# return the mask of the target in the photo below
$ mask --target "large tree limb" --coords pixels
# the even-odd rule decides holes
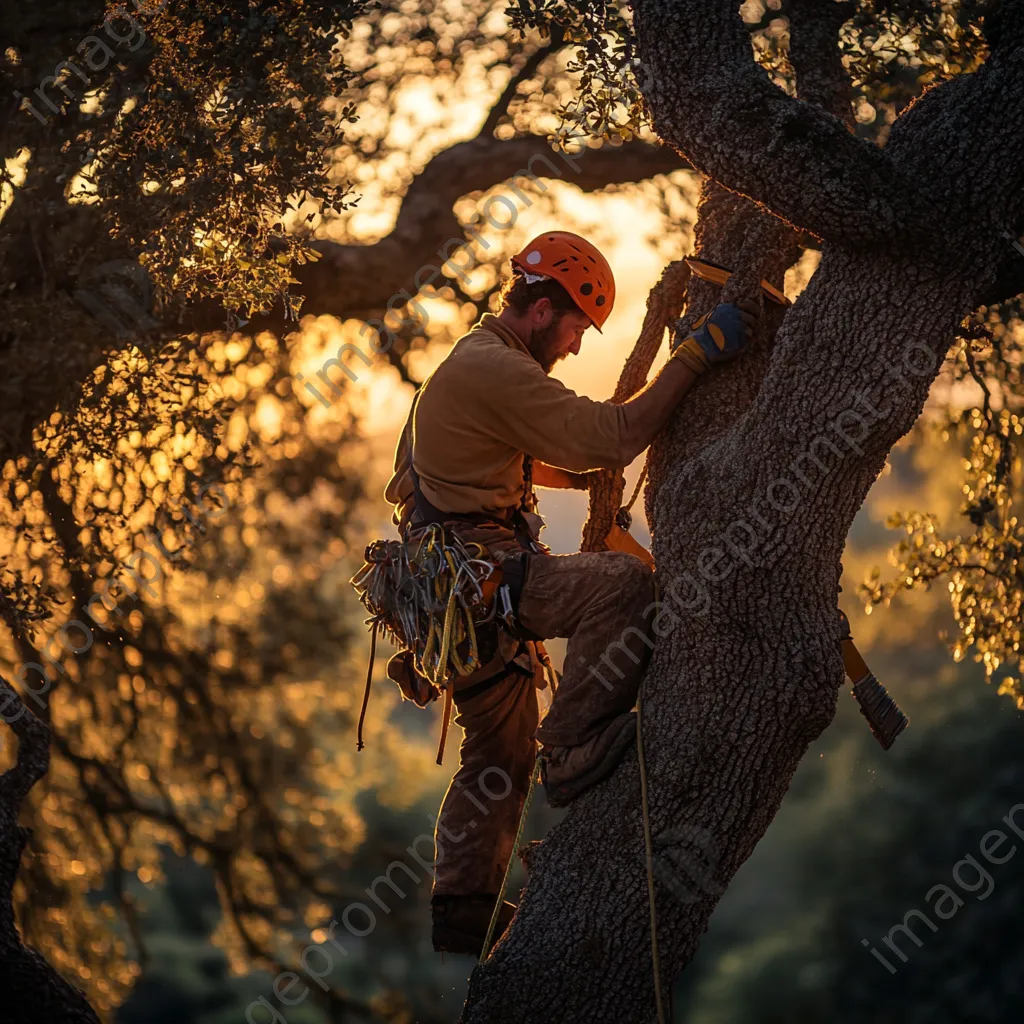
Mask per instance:
[[[645,180],[651,176],[685,168],[687,164],[669,148],[641,141],[583,149],[579,153],[557,154],[542,137],[523,137],[507,140],[481,137],[455,145],[437,154],[415,178],[403,200],[395,226],[389,234],[372,245],[342,244],[326,240],[314,243],[322,258],[316,263],[297,269],[298,289],[307,296],[304,312],[368,318],[400,306],[404,293],[415,297],[419,284],[431,280],[430,270],[438,270],[467,238],[453,210],[456,200],[472,192],[489,190],[504,183],[503,200],[484,211],[498,224],[506,224],[534,202],[520,186],[533,184],[546,191],[546,181],[559,178],[585,191],[595,191],[611,184]],[[434,282],[442,287],[447,281],[438,273]],[[477,246],[481,261],[487,258],[485,249]]]
[[[669,147],[634,140],[621,146],[606,145],[560,156],[541,136],[504,140],[482,137],[456,145],[436,155],[410,185],[393,231],[374,244],[362,245],[320,240],[314,246],[323,254],[320,262],[295,268],[299,282],[295,290],[308,296],[302,312],[368,319],[400,307],[457,250],[470,241],[454,213],[454,205],[461,196],[509,182],[503,193],[517,214],[535,201],[521,187],[527,184],[546,191],[550,179],[561,179],[587,192],[687,167]],[[90,328],[79,330],[61,365],[55,368],[46,351],[30,341],[21,345],[18,330],[0,329],[0,364],[17,383],[19,399],[0,419],[0,455],[10,457],[28,449],[33,428],[57,409],[73,403],[81,383],[124,341],[100,324],[85,319]],[[182,322],[134,339],[144,352],[155,350],[161,337],[178,337],[185,331],[204,333],[225,329],[225,311],[213,304],[195,308]],[[41,277],[27,264],[16,291],[25,308],[42,306],[53,313],[58,334],[75,304],[70,294],[78,284],[62,279],[57,297],[48,301],[30,291],[40,286]],[[66,250],[85,251],[85,240],[101,230],[94,207],[65,208],[58,233]],[[3,224],[12,244],[32,248],[27,234],[19,243],[19,223],[27,233],[30,223],[29,201],[19,190]],[[489,257],[482,245],[470,243],[450,267],[465,266],[469,255],[481,262]],[[248,328],[291,329],[278,310]],[[507,223],[511,214],[503,202],[490,211],[498,223]],[[433,283],[437,288],[459,280],[438,273]],[[387,355],[394,362],[402,357],[400,345]]]
[[[488,191],[501,184],[500,199],[489,205],[473,223],[478,225],[489,215],[494,226],[510,226],[534,201],[523,186],[547,191],[549,180],[563,180],[587,192],[688,168],[688,164],[668,147],[640,140],[582,148],[577,152],[557,152],[542,136],[525,136],[504,140],[482,135],[439,152],[416,176],[402,200],[395,226],[386,236],[370,244],[343,243],[323,238],[311,243],[320,255],[319,261],[292,268],[298,282],[294,290],[306,297],[301,313],[370,320],[382,318],[389,310],[399,310],[425,287],[444,288],[450,280],[440,272],[447,262],[456,276],[487,260],[490,245],[462,227],[454,211],[455,202],[469,193]],[[224,311],[212,303],[191,310],[187,318],[188,328],[199,333],[224,328]],[[278,311],[256,320],[250,328],[282,329],[288,326]]]
[[[749,36],[738,14],[714,0],[669,5],[657,0],[638,0],[635,21],[640,50],[649,69],[646,95],[657,135],[721,185],[742,194],[793,225],[826,240],[850,246],[937,244],[936,210],[927,197],[884,150],[851,135],[842,120],[813,103],[785,95],[752,60]]]

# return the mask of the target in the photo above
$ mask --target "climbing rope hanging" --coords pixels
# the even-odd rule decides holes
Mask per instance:
[[[648,308],[640,336],[624,367],[612,401],[624,402],[643,387],[662,340],[666,326],[679,316],[691,268],[682,260],[668,266],[648,300]],[[599,550],[603,547],[631,552],[654,569],[653,557],[629,533],[632,522],[631,510],[638,499],[648,475],[649,460],[648,456],[627,502],[611,514],[624,489],[624,478],[621,471],[608,471],[590,492],[590,512],[584,532],[583,550]],[[653,842],[651,830],[649,788],[642,730],[643,704],[643,681],[638,692],[636,741],[640,780],[641,809],[651,937],[652,971],[658,1024],[666,1024],[667,1019],[662,987],[657,930],[657,910],[654,883]],[[660,603],[660,591],[655,573],[654,587],[655,601]]]
[[[652,968],[658,1024],[666,1024],[665,1008],[663,1004],[659,950],[657,938],[657,919],[653,863],[653,843],[650,819],[649,792],[642,735],[642,714],[643,708],[641,684],[637,700],[637,726],[636,733],[641,792],[641,813],[643,826],[651,940]],[[655,582],[655,601],[661,599]]]
[[[508,862],[503,877],[492,913],[478,962],[483,963],[487,957],[503,904],[515,856],[520,846],[535,788],[540,775],[541,758],[538,753],[532,772],[529,785],[520,816],[517,830]]]

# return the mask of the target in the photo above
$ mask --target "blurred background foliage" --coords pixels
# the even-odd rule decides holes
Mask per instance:
[[[438,154],[466,139],[552,138],[565,124],[581,124],[608,146],[649,137],[635,81],[624,5],[424,0],[378,6],[210,2],[160,12],[137,50],[125,51],[45,128],[20,112],[5,125],[0,261],[6,401],[0,415],[0,659],[6,678],[52,651],[54,684],[35,706],[54,728],[53,768],[25,811],[34,833],[15,896],[22,933],[118,1024],[237,1023],[312,940],[326,950],[328,922],[366,895],[366,887],[429,830],[448,775],[431,764],[436,717],[398,702],[390,687],[377,686],[368,719],[368,749],[355,757],[353,727],[366,649],[359,608],[346,584],[365,543],[391,526],[380,495],[413,389],[492,300],[509,255],[552,222],[588,235],[610,255],[622,297],[606,335],[588,340],[588,357],[558,371],[568,385],[599,398],[611,392],[663,263],[691,251],[698,180],[684,169],[595,190],[564,181],[519,183],[530,202],[509,231],[477,225],[481,265],[418,295],[430,322],[404,329],[393,349],[325,406],[301,385],[343,341],[359,344],[364,317],[302,316],[293,274],[316,240],[366,248],[368,275],[417,178]],[[859,941],[877,942],[1024,795],[1020,755],[1020,527],[1022,326],[1017,303],[980,311],[950,355],[921,423],[896,451],[856,522],[845,558],[845,605],[868,661],[909,713],[914,727],[883,756],[848,698],[801,768],[782,811],[722,902],[698,958],[676,986],[679,1021],[1007,1020],[1021,1013],[1019,891],[1012,864],[993,868],[993,896],[968,904],[890,977]],[[291,1024],[371,1018],[428,1024],[456,1020],[471,961],[431,953],[423,872],[333,963],[333,995],[281,1010]],[[858,132],[882,144],[898,112],[932,80],[972,70],[986,55],[973,3],[861,0],[840,39],[853,79]],[[132,255],[145,260],[165,325],[187,299],[242,317],[277,303],[283,321],[205,331],[163,329],[125,344],[87,314],[68,289],[84,267]],[[0,68],[3,95],[50,72],[104,16],[103,3],[16,4]],[[53,636],[141,549],[153,591],[99,617],[88,650],[69,654]],[[788,3],[747,0],[742,7],[759,60],[787,90]],[[548,492],[542,501],[554,550],[576,549],[586,497]],[[463,230],[502,182],[472,179],[453,209]],[[811,251],[786,278],[795,298],[817,264]],[[528,828],[536,839],[557,819],[539,805]]]

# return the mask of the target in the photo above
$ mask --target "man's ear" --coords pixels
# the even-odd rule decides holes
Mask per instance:
[[[533,325],[540,328],[544,328],[548,326],[553,315],[553,305],[550,299],[545,296],[535,301],[531,306]]]

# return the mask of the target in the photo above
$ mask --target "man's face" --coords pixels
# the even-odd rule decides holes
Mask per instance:
[[[577,310],[565,312],[560,315],[553,310],[549,299],[540,299],[531,308],[532,333],[529,348],[534,357],[546,372],[550,372],[556,363],[571,353],[575,355],[579,353],[583,333],[592,325],[589,317]]]

